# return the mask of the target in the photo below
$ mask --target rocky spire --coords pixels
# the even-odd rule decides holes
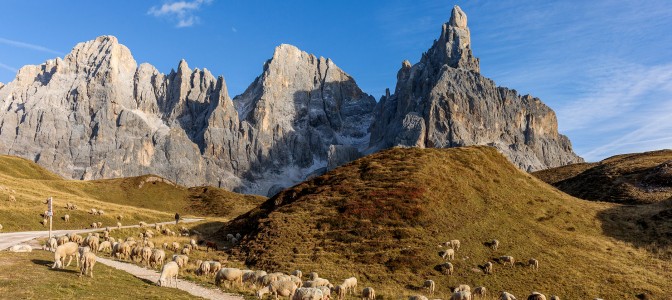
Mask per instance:
[[[427,56],[423,56],[423,62],[432,65],[438,70],[445,64],[451,67],[461,69],[477,72],[480,72],[479,60],[473,56],[471,48],[470,33],[467,23],[467,16],[458,6],[454,6],[449,21],[443,25],[441,34],[439,38],[429,50]]]

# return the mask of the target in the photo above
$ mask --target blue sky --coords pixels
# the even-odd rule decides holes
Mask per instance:
[[[330,57],[337,65],[354,77],[363,90],[379,98],[387,87],[394,87],[398,68],[405,58],[415,63],[438,36],[443,22],[448,20],[453,5],[460,5],[468,15],[474,53],[481,59],[481,73],[501,85],[538,97],[557,112],[561,132],[569,136],[577,153],[591,162],[616,154],[668,148],[672,148],[672,2],[664,0],[620,1],[613,0],[569,1],[500,0],[444,1],[421,0],[361,1],[235,1],[231,0],[133,1],[62,1],[4,0],[0,21],[0,82],[12,81],[17,69],[26,64],[39,64],[50,58],[66,55],[76,43],[93,39],[101,35],[114,35],[130,49],[138,62],[149,62],[165,73],[176,67],[180,59],[185,58],[191,67],[207,68],[215,74],[224,76],[232,96],[239,94],[260,74],[263,62],[272,56],[273,48],[282,43],[289,43],[318,56]]]

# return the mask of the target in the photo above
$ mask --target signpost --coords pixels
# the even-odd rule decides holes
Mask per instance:
[[[52,227],[53,209],[53,199],[54,198],[50,197],[48,199],[48,206],[47,215],[49,218],[49,239],[51,239],[52,235]]]

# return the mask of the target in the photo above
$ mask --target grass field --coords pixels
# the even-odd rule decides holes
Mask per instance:
[[[220,234],[239,231],[245,233],[242,243],[230,252],[252,267],[270,271],[300,269],[305,272],[314,271],[336,283],[350,276],[360,278],[360,286],[373,286],[384,299],[421,293],[420,285],[428,278],[438,283],[435,298],[448,298],[449,287],[464,283],[474,286],[484,285],[491,291],[508,290],[521,299],[533,291],[559,295],[563,299],[633,299],[636,294],[647,292],[657,296],[667,296],[672,289],[672,264],[623,239],[606,234],[604,230],[614,225],[603,213],[621,207],[615,204],[580,200],[569,196],[511,165],[501,154],[488,147],[467,147],[450,149],[392,149],[373,154],[282,192],[257,208],[231,222]],[[463,243],[453,262],[455,269],[454,275],[445,275],[434,268],[445,261],[439,257],[440,243],[459,238]],[[512,268],[497,263],[496,258],[509,254],[521,262]],[[495,274],[485,276],[478,267],[488,261],[495,261]],[[525,266],[529,258],[539,259],[541,266],[538,272]],[[497,238],[502,244],[496,252],[482,243]]]
[[[68,268],[56,270],[49,268],[53,262],[53,253],[44,251],[34,251],[30,253],[20,253],[0,252],[0,299],[7,299],[148,299],[203,299],[190,295],[183,291],[171,288],[160,288],[153,283],[141,280],[125,272],[99,264],[94,265],[94,278],[86,277],[79,277],[79,272],[74,263]]]
[[[116,226],[116,216],[123,216],[121,223],[125,225],[136,224],[140,221],[151,223],[158,221],[168,221],[173,219],[174,213],[178,212],[183,216],[215,216],[225,218],[232,218],[252,208],[262,202],[266,198],[238,194],[212,187],[203,187],[185,188],[153,175],[125,178],[88,181],[65,180],[47,171],[28,160],[10,156],[0,156],[0,222],[6,231],[44,230],[41,214],[47,209],[44,200],[48,197],[53,197],[55,214],[53,222],[55,229],[70,229],[87,228],[94,222],[102,222],[104,226]],[[91,208],[106,211],[103,216],[95,216],[88,213]],[[65,210],[66,203],[72,203],[78,206],[78,210]],[[64,214],[70,214],[70,222],[66,223],[63,219]]]

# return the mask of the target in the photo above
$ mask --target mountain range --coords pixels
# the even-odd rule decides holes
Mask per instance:
[[[358,87],[354,79],[328,59],[306,53],[291,45],[279,45],[264,66],[262,73],[241,95],[230,98],[224,77],[216,77],[206,69],[191,69],[183,59],[176,69],[165,75],[148,63],[138,65],[129,49],[112,36],[103,36],[77,45],[63,59],[57,58],[41,64],[21,67],[13,81],[0,85],[0,153],[27,158],[66,178],[93,179],[156,174],[186,186],[212,185],[240,192],[273,195],[284,188],[362,156],[395,146],[441,148],[475,145],[493,146],[519,168],[526,171],[535,171],[584,161],[573,152],[569,139],[558,133],[555,113],[537,98],[500,86],[480,74],[479,60],[473,56],[466,14],[455,5],[449,21],[443,25],[440,36],[415,65],[405,60],[398,74],[394,93],[388,92],[377,101]]]

